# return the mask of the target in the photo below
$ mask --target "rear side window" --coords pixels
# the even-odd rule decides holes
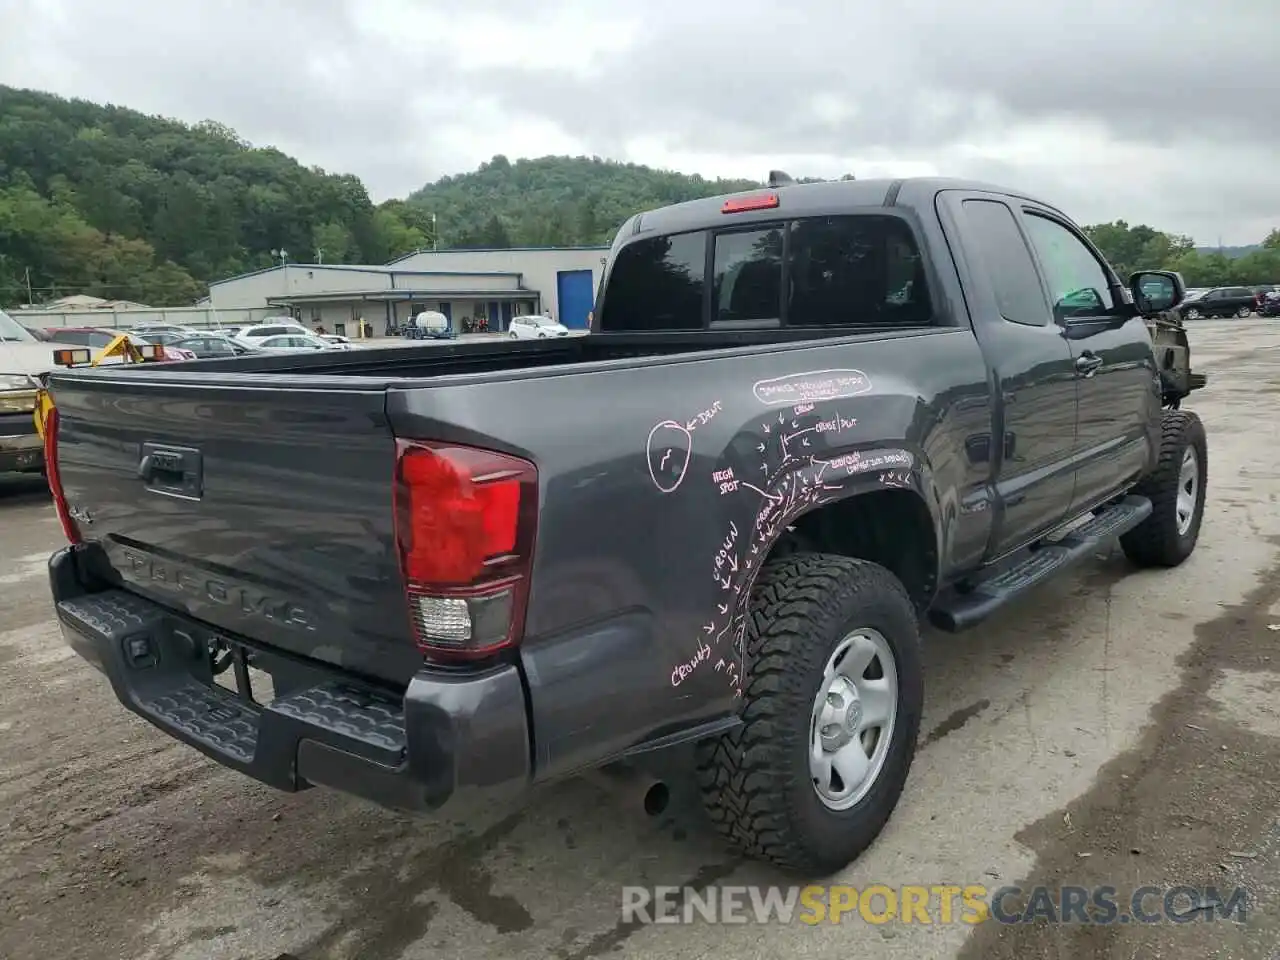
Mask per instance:
[[[649,238],[633,243],[620,250],[611,269],[600,321],[600,331],[657,331],[702,329],[705,281],[706,236],[704,232]]]
[[[715,241],[713,290],[714,318],[718,323],[780,319],[784,226],[776,225],[765,229],[718,234]]]
[[[1047,325],[1050,314],[1046,307],[1045,297],[1033,259],[1011,210],[1003,203],[986,200],[964,200],[963,205],[964,213],[982,260],[982,266],[989,276],[1001,314],[1007,321],[1028,325]]]
[[[922,257],[908,224],[895,217],[871,215],[803,219],[793,223],[789,251],[787,327],[928,326],[932,321],[932,309]]]

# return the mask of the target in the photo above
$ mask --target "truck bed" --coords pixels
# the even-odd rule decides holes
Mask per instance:
[[[575,365],[608,364],[626,360],[659,360],[675,355],[769,346],[849,335],[848,329],[818,330],[790,330],[768,329],[676,332],[656,334],[597,334],[540,341],[490,340],[384,346],[337,351],[269,354],[187,361],[174,366],[135,368],[133,372],[150,376],[161,373],[168,379],[182,379],[188,374],[227,373],[414,379],[523,370],[537,371]],[[887,331],[864,327],[860,335],[872,339]]]

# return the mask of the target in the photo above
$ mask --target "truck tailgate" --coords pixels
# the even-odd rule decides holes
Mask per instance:
[[[385,392],[380,388],[265,388],[242,375],[231,385],[205,373],[198,384],[142,375],[107,379],[99,376],[55,376],[50,388],[59,413],[58,464],[67,502],[85,540],[103,546],[107,579],[232,636],[335,665],[370,678],[404,684],[423,661],[412,641],[394,535],[392,492],[395,444],[384,413]]]

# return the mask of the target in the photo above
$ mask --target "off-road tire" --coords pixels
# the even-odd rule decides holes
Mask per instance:
[[[1145,567],[1175,567],[1185,561],[1195,549],[1203,519],[1207,485],[1207,442],[1203,424],[1195,413],[1183,410],[1166,410],[1162,416],[1160,453],[1157,468],[1131,492],[1149,498],[1154,509],[1148,518],[1120,538],[1121,547],[1132,562]],[[1198,468],[1198,479],[1193,519],[1186,532],[1180,535],[1177,528],[1176,505],[1184,453],[1189,447],[1195,451]]]
[[[897,804],[915,754],[923,697],[923,675],[917,614],[900,581],[886,569],[871,562],[821,553],[796,553],[769,561],[759,574],[751,600],[746,634],[742,726],[698,746],[698,784],[709,817],[723,837],[745,854],[810,878],[831,875],[857,858],[879,835]],[[808,759],[811,713],[826,662],[842,639],[859,627],[875,628],[888,642],[895,656],[898,679],[898,710],[887,757],[873,786],[862,800],[848,810],[834,811],[821,802],[812,782]]]

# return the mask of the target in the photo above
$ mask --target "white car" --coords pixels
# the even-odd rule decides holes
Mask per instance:
[[[317,337],[335,346],[345,349],[349,349],[351,345],[349,339],[344,336],[333,334],[316,334]]]
[[[350,345],[333,344],[317,336],[304,332],[294,333],[258,338],[252,341],[252,346],[259,350],[282,352],[303,352],[317,350],[335,350],[350,349]]]
[[[175,334],[185,336],[195,335],[198,331],[190,327],[176,324],[158,323],[142,323],[134,326],[129,332],[140,337],[145,337],[152,334]]]
[[[509,337],[513,339],[537,339],[567,336],[569,332],[566,327],[545,316],[532,315],[514,317],[510,322],[509,331]]]
[[[314,336],[310,330],[300,324],[290,321],[282,321],[255,325],[241,329],[236,335],[236,339],[248,346],[253,347],[259,346],[262,339],[274,337],[300,335],[310,337]]]

